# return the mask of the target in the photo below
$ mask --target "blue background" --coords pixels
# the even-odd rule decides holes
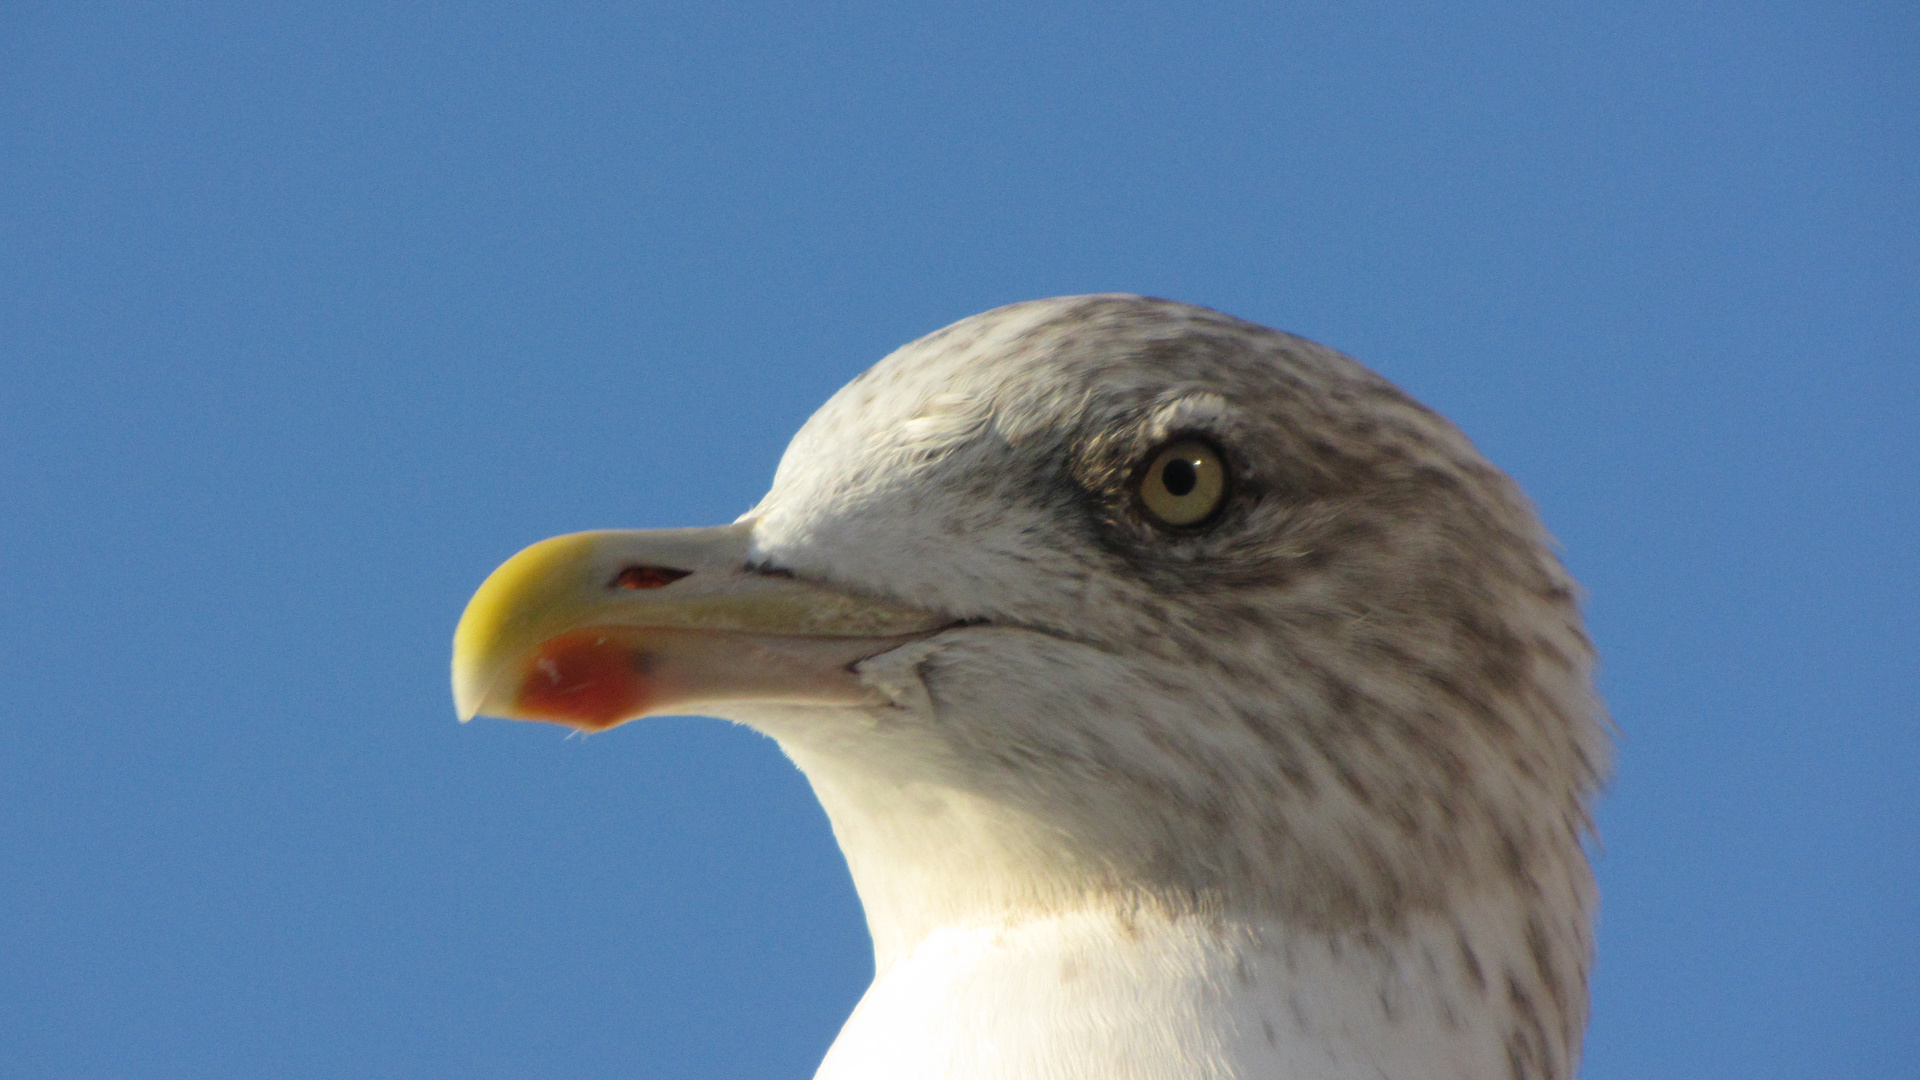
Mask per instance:
[[[1908,4],[1344,5],[1331,16],[1267,5],[9,4],[0,9],[0,633],[7,657],[0,767],[0,1070],[11,1076],[539,1077],[808,1075],[871,973],[863,921],[820,811],[773,743],[710,720],[654,720],[583,740],[546,726],[454,722],[446,678],[451,628],[473,587],[523,543],[574,528],[724,523],[757,500],[790,433],[841,383],[900,343],[984,308],[1031,297],[1115,289],[1190,299],[1348,350],[1453,417],[1533,494],[1583,582],[1621,740],[1618,775],[1600,812],[1604,911],[1585,1077],[1914,1077],[1920,1063],[1920,540],[1920,10]]]

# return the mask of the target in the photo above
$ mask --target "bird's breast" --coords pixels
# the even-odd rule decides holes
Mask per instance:
[[[1369,952],[1286,931],[1197,918],[1169,920],[1082,911],[1002,926],[938,930],[878,975],[822,1064],[815,1080],[1056,1080],[1282,1078],[1293,1080],[1502,1075],[1499,1032],[1473,1030],[1472,1012],[1447,999],[1454,993],[1444,974],[1418,962],[1419,943]]]

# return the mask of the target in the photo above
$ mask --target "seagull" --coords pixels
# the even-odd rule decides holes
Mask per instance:
[[[1197,306],[1128,294],[1020,302],[963,320],[897,350],[835,394],[792,439],[765,499],[731,526],[577,533],[536,543],[497,568],[472,598],[454,634],[453,687],[458,711],[602,730],[645,715],[695,712],[739,722],[773,738],[809,780],[845,856],[872,934],[876,976],[819,1067],[816,1080],[1568,1080],[1576,1070],[1585,1022],[1596,890],[1583,845],[1611,751],[1575,586],[1525,495],[1453,425],[1356,361],[1318,344]]]

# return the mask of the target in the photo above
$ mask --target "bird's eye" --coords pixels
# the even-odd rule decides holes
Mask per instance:
[[[1141,480],[1138,493],[1141,502],[1152,516],[1166,525],[1182,527],[1200,524],[1213,515],[1223,502],[1227,484],[1226,468],[1218,452],[1206,443],[1192,439],[1179,439],[1163,446],[1155,452]]]

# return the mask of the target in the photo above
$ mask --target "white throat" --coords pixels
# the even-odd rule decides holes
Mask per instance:
[[[1524,896],[1505,881],[1454,898],[1444,908],[1411,912],[1396,925],[1331,930],[1288,925],[1280,916],[1183,913],[1128,894],[1047,842],[1045,830],[1006,817],[1006,807],[936,784],[874,769],[862,756],[877,751],[900,763],[898,739],[916,740],[911,726],[891,729],[873,713],[849,712],[754,716],[756,725],[777,735],[810,778],[846,853],[874,935],[877,976],[817,1073],[818,1080],[1186,1080],[1192,1078],[1307,1080],[1409,1080],[1566,1077],[1577,1058],[1584,1004],[1555,999],[1557,980],[1541,970],[1540,925],[1529,913],[1557,908],[1585,916],[1580,897]],[[1581,888],[1568,878],[1547,892]]]
[[[1233,921],[1126,917],[1114,911],[1082,911],[1010,925],[939,929],[880,973],[822,1064],[816,1080],[1173,1080],[1177,1078],[1284,1078],[1288,1080],[1457,1080],[1510,1075],[1511,1014],[1500,992],[1469,972],[1455,928],[1436,919],[1391,939],[1346,940]],[[1463,930],[1468,943],[1493,920]]]

